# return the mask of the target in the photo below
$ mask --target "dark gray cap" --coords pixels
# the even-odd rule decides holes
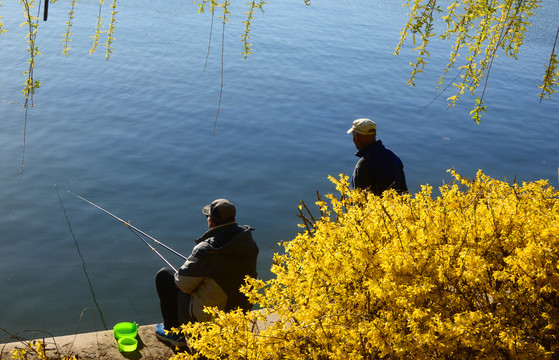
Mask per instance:
[[[212,203],[207,205],[203,207],[202,212],[204,215],[209,216],[213,219],[216,224],[222,224],[235,221],[236,209],[234,205],[230,201],[226,199],[215,199]]]

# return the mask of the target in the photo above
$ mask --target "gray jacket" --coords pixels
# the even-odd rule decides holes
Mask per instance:
[[[239,288],[244,282],[245,276],[256,278],[258,247],[251,234],[252,228],[246,225],[240,226],[235,223],[229,223],[209,229],[203,236],[196,240],[196,245],[191,254],[175,275],[175,283],[182,292],[192,295],[189,312],[192,317],[199,321],[206,321],[210,319],[210,315],[203,312],[203,306],[216,307],[221,310],[228,311],[238,308],[248,311],[252,306],[244,295],[239,292]]]

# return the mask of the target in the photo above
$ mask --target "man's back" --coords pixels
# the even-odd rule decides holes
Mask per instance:
[[[385,190],[393,188],[399,193],[407,192],[407,186],[403,169],[403,163],[393,152],[385,147],[379,139],[373,143],[359,150],[355,155],[361,157],[355,168],[352,181],[355,189],[367,189],[377,195],[381,195]]]
[[[248,226],[239,226],[235,222],[210,229],[200,238],[196,240],[197,244],[184,265],[180,268],[176,277],[176,284],[183,292],[193,294],[191,313],[199,321],[207,320],[208,314],[203,313],[203,306],[214,306],[226,311],[232,310],[239,307],[244,310],[249,310],[251,306],[246,297],[238,291],[243,282],[246,275],[256,278],[257,257],[259,250],[251,234],[252,228]]]

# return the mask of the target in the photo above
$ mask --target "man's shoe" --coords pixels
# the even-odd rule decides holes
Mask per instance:
[[[187,345],[187,342],[184,336],[179,335],[165,330],[163,325],[164,324],[160,323],[155,325],[155,334],[158,339],[162,341],[167,342],[174,346],[179,347],[183,347]]]

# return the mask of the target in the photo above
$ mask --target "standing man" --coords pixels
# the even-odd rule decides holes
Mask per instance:
[[[387,189],[394,189],[401,194],[408,191],[402,161],[390,150],[385,147],[380,140],[376,140],[376,123],[369,119],[365,118],[361,118],[353,121],[353,126],[346,132],[353,135],[353,141],[358,151],[354,154],[360,158],[357,163],[353,172],[352,183],[354,189],[366,189],[379,196]]]
[[[247,225],[239,226],[236,222],[236,208],[228,199],[217,199],[202,209],[202,213],[206,216],[209,230],[196,240],[196,244],[191,254],[177,272],[169,268],[163,268],[156,274],[156,286],[159,298],[163,322],[155,326],[155,333],[159,339],[180,347],[186,345],[186,338],[167,332],[189,322],[200,322],[207,321],[212,317],[203,311],[204,307],[216,307],[227,312],[239,308],[248,312],[252,307],[245,295],[238,291],[247,276],[256,278],[258,247],[251,234],[254,229]]]

